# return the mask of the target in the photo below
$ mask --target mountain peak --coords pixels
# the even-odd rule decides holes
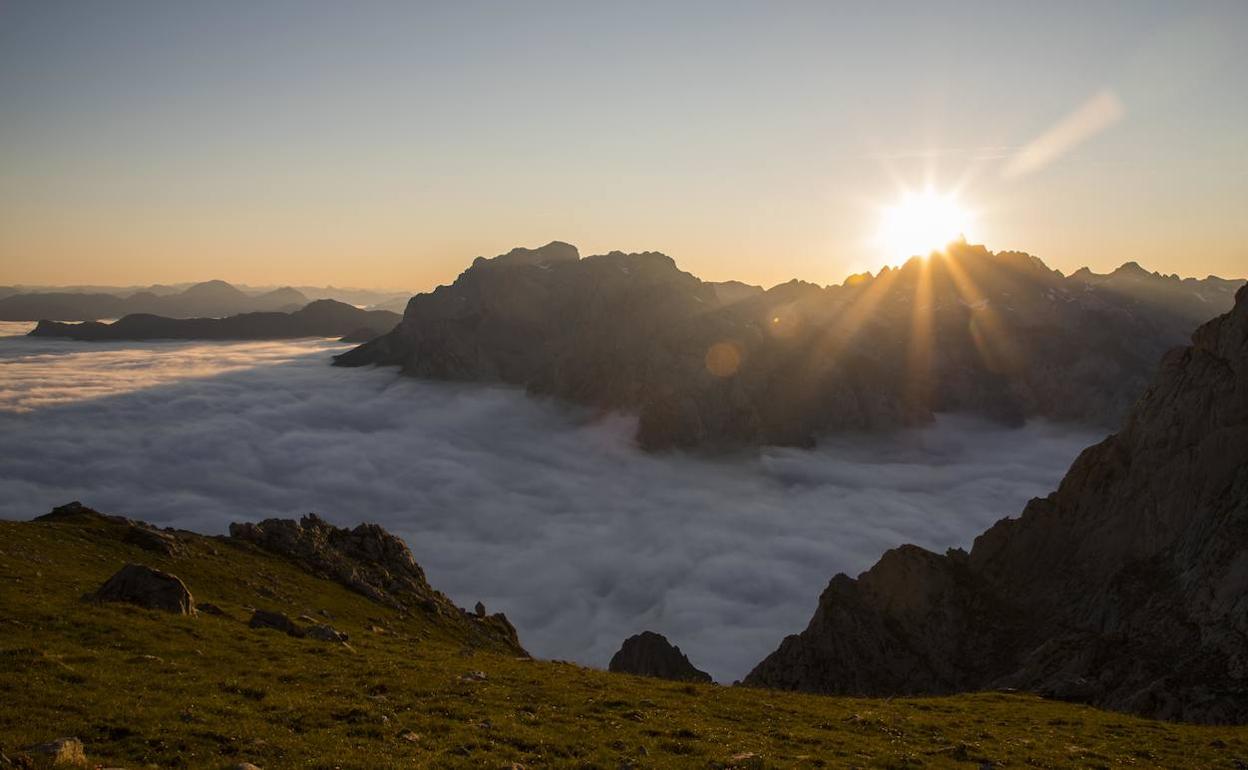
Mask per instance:
[[[568,243],[556,240],[537,248],[516,247],[507,253],[488,260],[479,256],[474,264],[482,261],[500,265],[519,265],[544,266],[564,262],[574,262],[580,259],[579,251],[576,247]]]
[[[228,282],[218,279],[214,279],[194,284],[188,288],[182,293],[184,297],[220,297],[224,296],[244,298],[246,294]]]

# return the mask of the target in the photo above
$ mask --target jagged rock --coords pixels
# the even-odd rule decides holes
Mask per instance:
[[[1143,280],[1099,280],[1094,275],[1066,278],[1029,255],[955,243],[945,252],[826,288],[795,281],[768,290],[700,281],[662,253],[612,253],[582,258],[568,244],[554,243],[536,250],[518,249],[493,259],[478,258],[453,284],[412,298],[398,327],[334,359],[337,366],[395,365],[406,375],[448,380],[499,381],[599,409],[639,412],[637,439],[644,448],[762,443],[810,446],[821,432],[899,427],[925,423],[939,412],[972,412],[1014,425],[1031,416],[1113,425],[1145,388],[1158,356],[1187,336],[1197,322],[1229,307],[1235,282],[1214,278],[1188,283],[1150,274]],[[920,356],[911,341],[918,333],[925,344]]]
[[[125,602],[153,609],[193,616],[196,612],[194,600],[189,590],[180,578],[169,573],[138,564],[127,564],[101,585],[99,589],[87,597],[98,602]]]
[[[305,631],[297,626],[290,618],[283,613],[256,609],[248,623],[250,628],[257,629],[271,629],[283,632],[293,637],[301,638],[305,636]]]
[[[269,519],[258,523],[232,523],[229,529],[231,537],[287,558],[314,575],[335,581],[379,603],[405,612],[415,608],[456,622],[466,614],[446,597],[429,585],[422,570],[403,541],[375,524],[361,524],[350,530],[333,526],[313,513],[298,520]],[[473,634],[488,638],[514,652],[524,653],[514,628],[501,612],[472,623]]]
[[[485,618],[487,614],[485,605],[479,601],[474,605],[474,612],[477,618]]]
[[[79,739],[71,737],[65,737],[27,748],[27,753],[39,758],[41,762],[57,767],[87,767],[88,761],[83,743]]]
[[[838,574],[828,586],[806,631],[788,638],[747,676],[745,684],[816,692],[871,695],[939,693],[992,688],[1016,688],[1160,718],[1216,723],[1248,722],[1248,617],[1242,604],[1248,592],[1248,289],[1241,288],[1232,311],[1198,328],[1190,346],[1168,352],[1153,384],[1131,410],[1120,431],[1081,453],[1054,494],[1030,501],[1019,518],[1004,518],[977,538],[969,554],[955,550],[942,557],[911,545],[892,550],[856,580]]]
[[[127,528],[126,533],[123,537],[123,542],[170,557],[183,553],[185,549],[182,545],[173,535],[159,531],[147,526],[133,524]]]
[[[610,672],[627,673],[683,681],[711,682],[710,675],[694,667],[686,656],[663,636],[654,632],[644,631],[625,640],[620,649],[611,658],[608,668]]]
[[[338,631],[331,626],[326,624],[317,624],[309,627],[306,631],[307,637],[315,640],[338,643],[345,643],[349,641],[349,636],[344,632]]]
[[[250,542],[266,550],[291,558],[313,573],[339,582],[379,603],[406,610],[406,602],[432,600],[438,598],[404,542],[375,524],[362,524],[351,530],[335,527],[314,514],[309,514],[298,521],[275,519],[254,523],[235,523],[230,525],[230,537]]]

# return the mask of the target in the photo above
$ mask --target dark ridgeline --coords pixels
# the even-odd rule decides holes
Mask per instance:
[[[1132,263],[1104,277],[1084,271],[1066,278],[1029,255],[955,243],[944,253],[827,288],[795,281],[765,291],[741,283],[708,283],[678,269],[672,259],[659,253],[613,253],[581,259],[575,247],[558,241],[537,249],[517,249],[493,259],[478,258],[453,284],[412,298],[399,327],[337,358],[338,366],[395,365],[408,375],[448,380],[501,381],[580,404],[639,412],[638,441],[647,449],[765,444],[808,446],[824,431],[890,428],[924,423],[939,411],[967,411],[1014,424],[1031,416],[1112,426],[1144,389],[1161,353],[1184,340],[1197,324],[1230,307],[1237,282],[1212,277],[1199,281],[1146,273]]]
[[[258,294],[248,294],[223,281],[214,280],[195,284],[180,292],[158,294],[152,291],[139,291],[124,296],[106,293],[50,292],[0,294],[0,321],[35,321],[47,319],[66,321],[85,321],[121,317],[132,314],[147,314],[175,318],[221,317],[252,312],[292,312],[308,304],[308,298],[293,288],[285,287]]]
[[[958,549],[941,556],[910,545],[891,550],[857,580],[839,574],[829,583],[805,632],[788,638],[745,679],[749,685],[824,693],[867,695],[926,694],[1009,687],[1160,718],[1219,723],[1248,722],[1248,498],[1248,290],[1240,288],[1234,310],[1198,328],[1189,347],[1169,351],[1147,393],[1132,407],[1119,432],[1083,452],[1053,494],[1032,500],[1018,519],[1003,519],[977,538],[969,554]]]
[[[711,682],[710,675],[696,668],[682,652],[662,635],[651,631],[644,631],[625,640],[620,648],[609,661],[608,671],[633,674],[680,681]]]
[[[312,337],[343,337],[346,342],[359,342],[374,338],[393,328],[402,319],[398,314],[383,310],[364,310],[333,300],[317,300],[294,312],[262,312],[248,313],[222,318],[175,318],[138,314],[126,316],[112,323],[89,322],[71,323],[41,320],[29,336],[67,338],[85,341],[174,339],[185,340],[249,340]]]

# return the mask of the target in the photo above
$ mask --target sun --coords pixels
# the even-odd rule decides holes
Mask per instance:
[[[929,188],[921,192],[906,192],[897,203],[882,210],[877,241],[890,258],[906,259],[912,256],[926,256],[934,251],[942,249],[951,242],[965,239],[974,219],[972,213],[962,206],[953,193],[940,193]]]

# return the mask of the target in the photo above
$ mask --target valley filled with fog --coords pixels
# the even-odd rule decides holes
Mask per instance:
[[[330,341],[219,343],[88,343],[18,337],[33,325],[5,322],[0,330],[0,518],[28,519],[74,498],[103,511],[208,533],[224,533],[229,522],[316,512],[338,525],[374,521],[404,537],[432,583],[465,607],[478,600],[510,617],[530,653],[603,667],[624,638],[647,628],[665,634],[718,680],[730,683],[807,622],[822,588],[835,572],[858,573],[892,546],[908,542],[939,550],[969,546],[972,537],[1001,516],[1017,514],[1028,498],[1050,492],[1080,450],[1101,437],[1085,429],[1035,422],[1017,430],[947,415],[925,429],[885,435],[826,437],[815,451],[771,448],[732,456],[645,454],[633,447],[633,417],[589,414],[502,387],[434,383],[399,377],[393,369],[332,369],[328,356],[350,347]]]

